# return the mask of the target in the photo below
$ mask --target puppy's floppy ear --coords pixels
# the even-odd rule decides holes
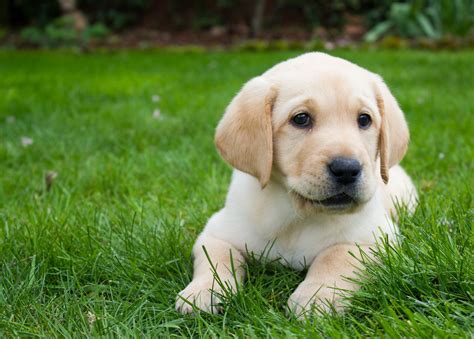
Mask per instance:
[[[377,105],[382,119],[379,138],[380,162],[380,169],[382,178],[385,183],[389,181],[388,173],[389,169],[400,162],[406,153],[409,141],[409,130],[404,115],[397,102],[385,83],[383,82],[382,78],[376,75],[375,84],[375,89]]]
[[[272,107],[277,95],[276,89],[267,81],[261,77],[256,77],[247,82],[230,103],[217,127],[215,138],[215,143],[222,157],[233,167],[256,177],[260,182],[263,188],[269,181],[271,173],[273,157],[272,119]]]

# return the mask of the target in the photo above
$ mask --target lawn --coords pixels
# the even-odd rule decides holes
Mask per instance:
[[[400,225],[403,240],[400,247],[379,250],[380,267],[369,263],[361,290],[353,296],[351,309],[344,315],[330,315],[302,322],[285,315],[286,300],[305,275],[274,263],[249,261],[245,288],[225,303],[225,314],[184,316],[174,311],[175,295],[190,281],[192,272],[191,246],[209,216],[223,206],[231,170],[219,157],[213,145],[213,131],[227,103],[245,81],[277,62],[300,53],[289,52],[235,53],[228,52],[196,53],[153,51],[76,53],[70,52],[0,52],[0,333],[12,336],[63,336],[69,334],[139,336],[291,336],[377,336],[404,337],[459,336],[469,338],[473,332],[474,297],[473,216],[474,52],[368,51],[337,51],[332,52],[382,75],[403,107],[411,129],[411,145],[403,163],[420,190],[420,205],[414,216],[403,216]]]

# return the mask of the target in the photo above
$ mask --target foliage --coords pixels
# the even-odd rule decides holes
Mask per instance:
[[[108,29],[105,25],[98,23],[88,26],[84,32],[77,32],[73,27],[71,18],[67,17],[60,17],[50,23],[43,29],[33,26],[26,27],[21,31],[20,36],[23,42],[31,45],[43,47],[49,47],[80,46],[87,45],[91,39],[98,39],[106,37],[109,33]]]
[[[72,18],[68,17],[61,17],[56,19],[50,23],[46,26],[44,31],[46,40],[46,44],[50,46],[56,46],[61,45],[65,46],[69,45],[73,45],[80,37],[77,32],[73,28],[73,22]]]
[[[366,41],[372,42],[388,35],[394,35],[404,38],[413,38],[426,37],[432,39],[440,39],[446,35],[450,35],[463,37],[473,33],[474,21],[474,0],[341,0],[327,1],[279,0],[271,1],[267,0],[263,17],[264,28],[269,31],[276,27],[279,34],[285,34],[284,26],[289,26],[308,31],[317,27],[324,27],[330,36],[335,36],[354,19],[358,25],[367,24],[371,29],[366,36]],[[104,1],[86,0],[78,0],[78,8],[85,13],[91,23],[102,23],[115,32],[134,25],[143,25],[147,27],[170,31],[189,30],[207,30],[215,26],[224,26],[227,32],[237,32],[245,37],[248,33],[255,11],[255,2],[248,0],[243,1],[229,0],[184,0],[180,1],[140,0],[108,0]],[[43,29],[50,24],[54,30],[50,33],[62,41],[68,41],[67,33],[53,23],[61,15],[56,0],[35,1],[31,0],[9,0],[12,25],[33,26]]]
[[[391,4],[390,11],[387,20],[378,24],[367,33],[365,37],[366,41],[373,42],[388,33],[397,35],[406,38],[427,37],[433,39],[438,39],[447,34],[459,36],[465,36],[473,32],[474,22],[474,0],[415,0],[407,3],[398,2]]]
[[[23,29],[22,30],[20,34],[21,39],[26,42],[31,44],[40,46],[43,45],[44,38],[44,34],[39,28],[32,26],[30,26]]]
[[[118,30],[135,23],[139,21],[151,0],[108,0],[104,1],[86,0],[77,0],[78,8],[84,11],[89,18],[89,21],[95,23],[102,23],[114,30]],[[43,28],[49,25],[61,15],[57,0],[44,0],[40,1],[34,0],[10,0],[9,5],[11,26],[33,26]]]
[[[141,19],[146,9],[150,3],[150,0],[108,0],[104,1],[88,0],[78,0],[78,7],[82,10],[86,12],[92,22],[100,22],[108,26],[113,30],[119,30],[136,23]]]
[[[403,164],[420,190],[420,205],[413,217],[403,214],[399,222],[402,236],[400,247],[385,246],[378,251],[379,265],[368,262],[361,290],[352,297],[353,307],[344,315],[329,315],[301,322],[285,315],[286,300],[305,275],[274,263],[264,263],[251,259],[246,267],[247,279],[239,294],[226,301],[224,314],[184,316],[173,311],[175,295],[192,279],[191,247],[209,216],[223,206],[232,170],[219,158],[213,143],[214,129],[225,107],[245,81],[275,64],[301,52],[203,53],[138,51],[102,52],[84,54],[44,51],[0,52],[0,188],[0,332],[3,337],[293,337],[311,338],[434,337],[470,338],[474,330],[472,316],[474,304],[473,211],[473,127],[474,93],[473,51],[431,53],[416,51],[335,51],[331,53],[350,60],[382,75],[405,111],[411,132],[411,144]],[[158,108],[161,113],[159,119],[152,113]],[[22,137],[32,140],[22,145]]]
[[[283,16],[289,11],[300,13],[302,18],[304,18],[306,25],[310,27],[316,27],[321,26],[334,29],[340,28],[345,23],[347,14],[358,14],[363,15],[378,8],[384,7],[384,1],[368,0],[341,0],[327,1],[321,0],[313,1],[291,0],[277,0],[276,5],[273,11],[275,18],[268,18],[274,21]]]
[[[84,36],[86,40],[95,38],[99,39],[101,38],[105,38],[110,32],[109,28],[103,24],[101,23],[96,23],[87,27],[84,33]]]

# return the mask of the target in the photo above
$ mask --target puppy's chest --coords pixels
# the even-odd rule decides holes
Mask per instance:
[[[339,242],[344,238],[344,234],[338,225],[328,225],[315,222],[296,222],[285,227],[272,237],[262,237],[262,243],[267,242],[267,252],[268,259],[273,260],[279,259],[284,264],[296,269],[303,269],[313,261],[317,254],[327,247]]]

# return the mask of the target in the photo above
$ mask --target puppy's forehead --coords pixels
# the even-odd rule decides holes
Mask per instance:
[[[332,69],[321,69],[317,70],[297,71],[282,73],[270,81],[276,85],[280,94],[291,96],[304,93],[312,95],[335,95],[339,96],[354,95],[359,95],[370,96],[373,92],[372,84],[367,74],[363,72],[353,72],[349,73],[342,70]]]
[[[320,53],[308,53],[296,58],[280,63],[262,75],[278,87],[277,106],[286,106],[297,105],[310,98],[321,110],[347,110],[364,102],[370,105],[375,104],[375,98],[373,88],[374,75],[370,72],[345,60]]]
[[[342,58],[334,57],[324,53],[316,52],[310,52],[287,60],[279,63],[268,70],[262,75],[272,77],[288,72],[296,72],[300,71],[305,73],[308,72],[318,72],[325,69],[342,70],[349,72],[364,72],[369,73],[368,71],[361,67]]]

